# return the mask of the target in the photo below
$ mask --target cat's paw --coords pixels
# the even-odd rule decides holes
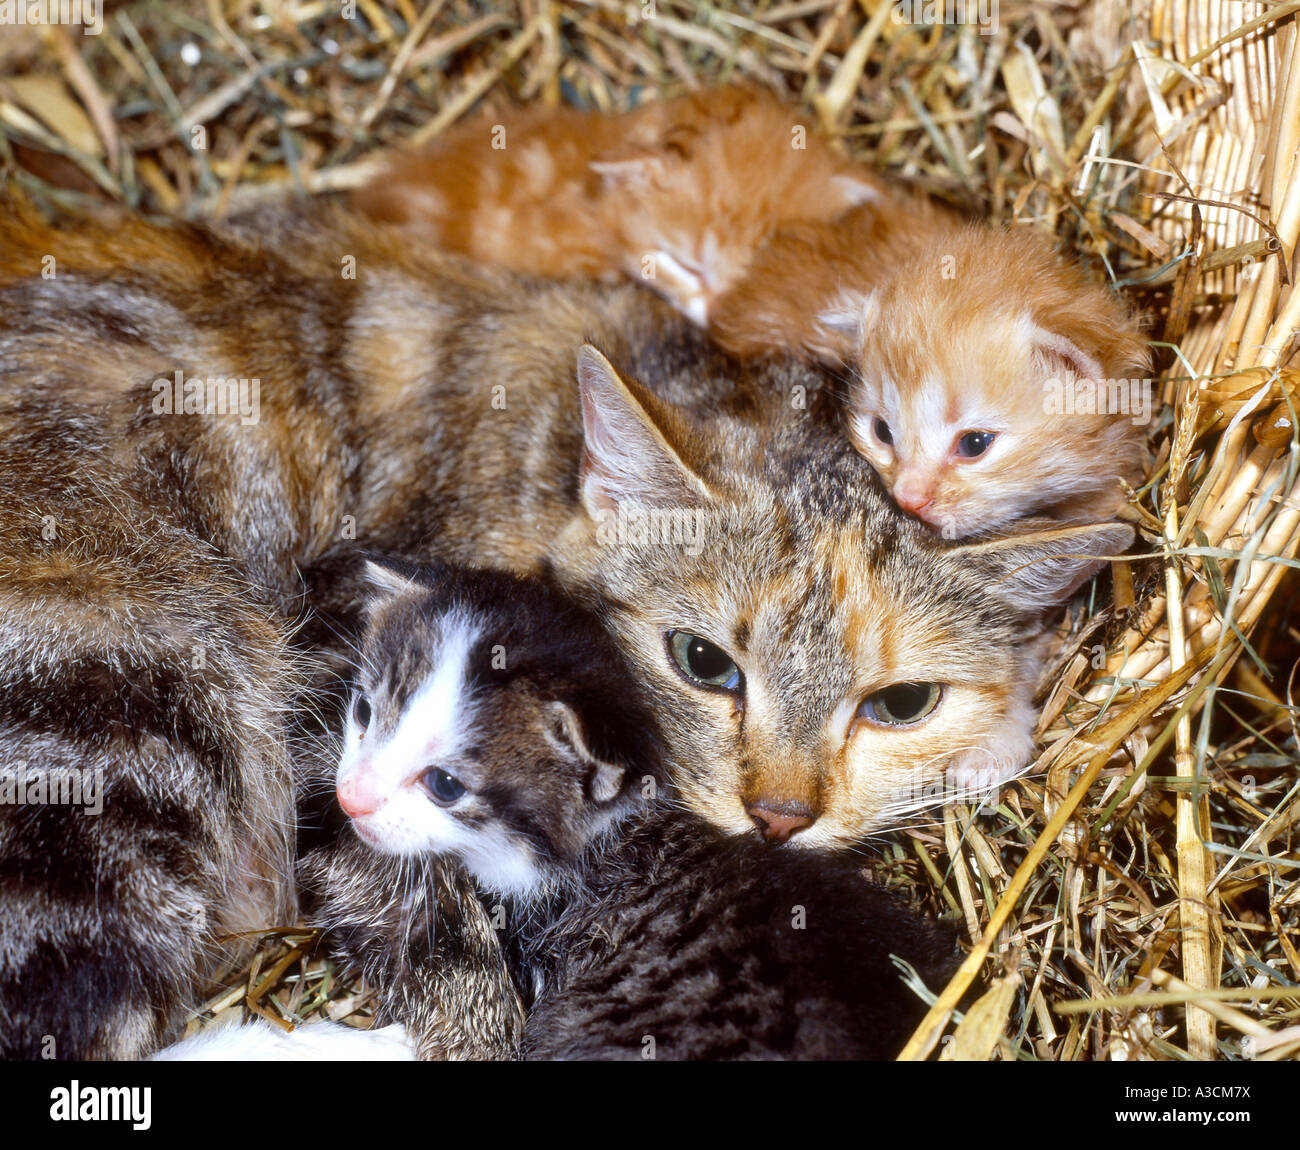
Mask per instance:
[[[416,1061],[419,1057],[403,1026],[395,1025],[373,1030],[362,1030],[333,1022],[316,1022],[303,1025],[290,1032],[284,1032],[266,1022],[258,1021],[249,1024],[211,1027],[154,1055],[154,1061]]]

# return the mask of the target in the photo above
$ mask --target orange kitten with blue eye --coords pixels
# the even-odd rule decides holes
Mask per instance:
[[[744,280],[717,301],[709,322],[716,339],[735,354],[755,357],[793,347],[830,366],[847,366],[846,422],[853,444],[874,465],[900,507],[951,539],[991,533],[1032,515],[1070,523],[1114,518],[1127,499],[1122,482],[1137,485],[1146,464],[1145,432],[1153,415],[1148,346],[1124,305],[1035,233],[960,222],[923,201],[895,198],[895,210],[852,211],[835,223],[785,226],[757,253]]]
[[[873,463],[900,507],[951,539],[996,531],[1030,515],[1071,523],[1114,518],[1126,501],[1125,483],[1137,486],[1147,465],[1146,434],[1154,413],[1148,347],[1124,305],[1031,233],[971,226],[938,237],[902,263],[875,288],[857,292],[841,287],[837,305],[818,316],[817,323],[840,326],[847,338],[841,354],[852,371],[846,423],[855,446]]]

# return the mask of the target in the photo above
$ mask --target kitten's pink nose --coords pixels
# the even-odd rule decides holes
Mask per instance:
[[[356,772],[339,781],[336,788],[337,797],[342,808],[349,817],[354,818],[363,817],[373,813],[383,805],[383,798],[368,785],[368,778],[364,772]]]
[[[808,804],[797,800],[780,801],[762,798],[746,805],[746,811],[754,821],[762,837],[771,842],[784,843],[795,833],[812,825],[816,817]]]
[[[906,473],[898,479],[893,491],[894,496],[899,506],[906,511],[924,518],[924,513],[932,504],[934,500],[932,485],[928,478]]]

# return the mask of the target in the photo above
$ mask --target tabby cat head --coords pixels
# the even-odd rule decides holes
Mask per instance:
[[[1133,537],[1123,524],[1068,528],[998,542],[952,546],[896,510],[882,493],[870,466],[837,430],[803,414],[746,438],[738,423],[690,421],[634,383],[627,383],[589,346],[578,357],[586,439],[581,485],[585,512],[557,547],[558,562],[599,595],[627,657],[650,690],[671,771],[689,805],[720,828],[808,846],[843,845],[898,822],[902,812],[933,803],[935,785],[1001,781],[1025,767],[1033,751],[1034,707],[1044,617]]]

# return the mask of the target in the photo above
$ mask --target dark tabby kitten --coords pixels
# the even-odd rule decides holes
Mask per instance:
[[[664,760],[686,805],[719,828],[804,847],[847,845],[893,820],[946,779],[1008,777],[1032,754],[1033,694],[1046,616],[1133,532],[1117,524],[952,548],[898,514],[834,423],[821,374],[792,363],[739,366],[710,348],[685,320],[637,289],[535,283],[467,266],[345,217],[265,217],[228,229],[122,222],[57,230],[17,210],[0,210],[0,766],[0,787],[27,800],[0,802],[0,1055],[136,1056],[165,1038],[216,965],[218,939],[283,923],[292,899],[291,713],[310,713],[322,696],[297,697],[301,663],[289,654],[346,629],[354,593],[336,580],[363,549],[553,575],[558,583],[604,602],[614,634],[662,726]],[[104,800],[101,814],[47,797],[88,783]],[[320,628],[298,629],[307,606]]]
[[[494,987],[482,994],[482,916],[430,918],[439,901],[422,892],[443,883],[452,857],[466,866],[495,903],[517,981],[532,1002],[522,1040],[525,1056],[540,1058],[885,1058],[894,1055],[922,1014],[921,1002],[904,987],[889,955],[900,953],[933,984],[952,967],[952,935],[913,915],[891,894],[868,885],[852,854],[776,851],[756,837],[729,837],[652,797],[661,787],[654,724],[628,667],[594,618],[541,585],[501,574],[397,571],[371,565],[380,593],[372,604],[336,786],[357,836],[376,851],[408,860],[402,868],[351,849],[315,869],[325,886],[321,916],[385,995],[381,1022],[403,1021],[425,1054],[446,1049],[450,1035],[428,987],[454,980],[466,983],[458,1000],[475,999],[477,1032],[454,1049],[467,1055],[507,1055],[517,1036],[512,1025],[495,1044],[482,1041],[501,1019]],[[620,835],[617,824],[632,814],[634,832]],[[468,927],[471,946],[456,942]]]
[[[849,852],[774,851],[752,837],[724,836],[695,816],[660,810],[641,819],[629,835],[601,854],[555,919],[525,940],[525,969],[550,970],[527,1020],[522,1054],[529,1059],[802,1060],[882,1060],[895,1058],[925,1013],[925,1005],[904,983],[893,955],[908,963],[932,991],[942,987],[958,965],[953,933],[909,910],[897,895],[866,882],[859,859]]]

